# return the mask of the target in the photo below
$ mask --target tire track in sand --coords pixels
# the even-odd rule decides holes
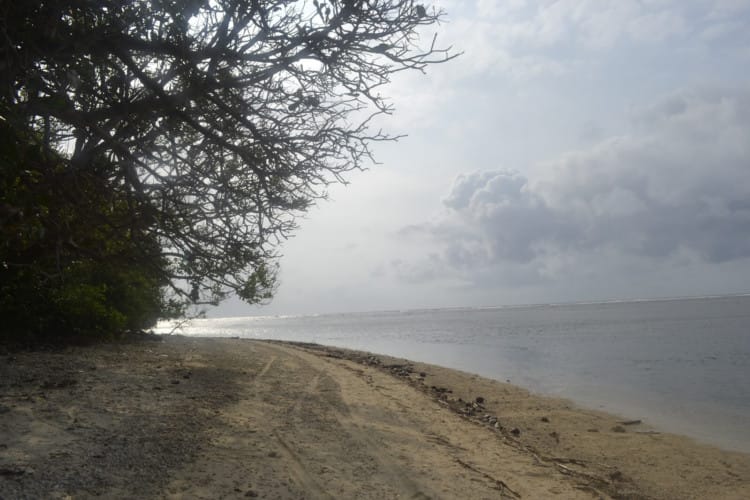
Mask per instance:
[[[411,470],[401,466],[401,460],[386,451],[387,446],[377,440],[371,429],[362,430],[352,418],[330,401],[332,395],[323,393],[320,389],[321,375],[330,378],[330,370],[326,371],[314,367],[312,361],[320,361],[320,357],[310,355],[296,349],[273,346],[298,359],[308,369],[315,373],[311,380],[289,408],[289,413],[305,420],[309,415],[299,415],[305,401],[312,400],[322,406],[325,411],[335,422],[340,430],[338,437],[347,441],[348,446],[354,449],[365,451],[370,462],[374,464],[377,473],[385,478],[384,484],[394,489],[407,498],[418,500],[437,498],[436,494],[426,492],[427,488],[419,484],[410,477]],[[305,462],[277,432],[276,437],[297,465],[297,472],[302,474],[304,483],[318,485],[304,464]],[[326,368],[342,367],[328,362]],[[337,387],[336,396],[341,397],[341,390]],[[320,485],[316,493],[325,491]],[[394,400],[400,406],[404,405]],[[329,493],[323,493],[330,498]],[[310,411],[311,407],[303,410]]]
[[[326,491],[309,471],[305,464],[304,460],[282,436],[278,429],[274,429],[272,434],[281,446],[287,462],[291,465],[288,471],[305,491],[313,494],[315,498],[322,498],[331,499],[335,498]],[[305,394],[315,394],[320,378],[319,374],[315,374],[304,389]],[[293,403],[289,408],[288,413],[297,412],[301,405],[302,397],[296,397]]]
[[[398,496],[406,498],[439,498],[460,496],[478,498],[545,498],[551,495],[561,498],[590,498],[565,480],[550,477],[548,482],[540,480],[522,493],[517,491],[522,482],[518,479],[521,474],[539,476],[536,471],[529,472],[525,468],[530,458],[489,438],[484,429],[466,428],[464,422],[421,394],[407,384],[375,370],[352,365],[350,361],[295,347],[287,348],[299,352],[301,356],[317,358],[317,364],[313,359],[310,364],[325,365],[319,370],[340,381],[348,399],[358,406],[348,415],[336,413],[341,426],[353,430],[354,437],[367,448],[370,456],[378,462],[387,479],[398,489]],[[511,479],[512,486],[483,470],[499,471]],[[489,458],[491,448],[497,448],[500,463]],[[430,495],[426,492],[434,489],[439,493]],[[454,478],[446,483],[445,476]],[[433,474],[438,469],[442,474]]]

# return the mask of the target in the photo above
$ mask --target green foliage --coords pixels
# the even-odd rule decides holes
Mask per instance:
[[[0,114],[18,130],[33,130],[46,147],[7,151],[6,160],[18,167],[3,179],[11,207],[25,206],[16,230],[2,229],[13,241],[4,259],[54,274],[57,283],[76,259],[91,259],[112,270],[130,267],[129,260],[167,273],[170,288],[183,302],[216,303],[232,291],[251,304],[267,300],[273,293],[278,244],[296,228],[296,217],[325,196],[327,186],[371,162],[371,144],[397,138],[375,128],[375,116],[391,113],[391,103],[381,91],[395,73],[407,70],[423,71],[427,66],[453,59],[452,50],[439,48],[433,37],[420,39],[420,34],[440,21],[442,11],[422,6],[418,0],[269,0],[230,0],[194,1],[176,0],[3,1],[0,28]],[[98,288],[75,292],[94,300],[113,292],[111,282],[103,292]],[[150,252],[140,255],[136,250],[158,241],[165,263]],[[64,151],[65,161],[44,166],[49,150]],[[73,229],[83,224],[91,231],[83,234]],[[23,153],[23,162],[11,157]]]
[[[428,65],[452,59],[456,55],[437,47],[433,37],[422,47],[419,31],[440,21],[442,11],[424,8],[417,0],[332,0],[308,1],[215,0],[211,1],[131,0],[72,2],[63,0],[19,1],[0,3],[0,237],[0,336],[31,341],[90,339],[148,327],[160,317],[180,316],[188,304],[216,303],[232,292],[251,304],[270,300],[276,286],[276,248],[296,227],[296,217],[325,195],[326,187],[372,160],[371,144],[397,138],[372,128],[374,116],[391,113],[391,105],[379,90],[402,70],[423,71]]]
[[[244,282],[244,286],[236,292],[240,298],[250,303],[255,303],[270,299],[272,295],[273,284],[276,278],[274,273],[269,270],[265,265],[257,266],[255,272]]]
[[[94,173],[96,169],[72,171],[62,158],[45,148],[33,134],[19,132],[0,121],[0,316],[3,322],[0,328],[0,338],[24,342],[48,341],[53,342],[82,341],[105,338],[126,331],[136,331],[152,326],[159,317],[180,312],[164,298],[166,266],[157,239],[143,228],[140,220],[132,217],[126,197]]]

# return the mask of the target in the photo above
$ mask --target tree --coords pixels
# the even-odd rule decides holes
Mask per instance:
[[[424,70],[427,65],[452,59],[456,54],[436,47],[434,36],[420,49],[419,29],[439,22],[443,13],[408,0],[44,0],[36,2],[0,1],[0,117],[15,128],[35,131],[44,146],[59,152],[72,176],[93,172],[126,209],[130,224],[159,242],[165,265],[157,267],[176,295],[195,302],[216,302],[232,291],[250,303],[270,298],[274,287],[276,246],[295,226],[295,217],[322,196],[330,182],[345,182],[344,174],[371,161],[371,144],[395,138],[370,126],[375,116],[392,112],[380,90],[397,71]],[[63,238],[66,245],[82,246],[72,238]]]
[[[0,120],[0,317],[4,320],[0,329],[0,340],[23,343],[84,341],[107,338],[124,331],[138,331],[150,326],[160,317],[179,312],[179,304],[167,303],[161,291],[166,282],[162,270],[166,265],[156,236],[134,224],[126,201],[97,175],[97,169],[106,167],[106,163],[98,161],[86,172],[72,172],[64,160],[41,144],[40,138],[13,129]]]

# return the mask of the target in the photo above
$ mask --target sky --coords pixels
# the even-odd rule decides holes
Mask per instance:
[[[423,34],[426,43],[436,31],[440,42],[464,53],[458,60],[428,68],[427,74],[399,74],[386,91],[397,111],[383,123],[389,132],[409,136],[374,148],[379,165],[349,176],[349,185],[331,187],[328,199],[307,212],[294,236],[281,246],[279,289],[271,304],[253,307],[232,299],[209,311],[207,316],[282,315],[448,307],[466,307],[750,293],[750,0],[444,0],[434,5],[446,11],[446,23]]]

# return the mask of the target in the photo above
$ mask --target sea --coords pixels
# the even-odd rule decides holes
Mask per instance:
[[[640,419],[655,429],[691,436],[698,441],[750,454],[750,295],[737,296],[476,308],[433,309],[296,316],[267,316],[195,319],[173,332],[185,335],[233,337],[311,342],[396,356],[452,368],[525,387],[535,393],[570,399],[580,406],[610,412],[628,419]],[[161,323],[156,332],[166,334],[172,332],[173,324]]]

